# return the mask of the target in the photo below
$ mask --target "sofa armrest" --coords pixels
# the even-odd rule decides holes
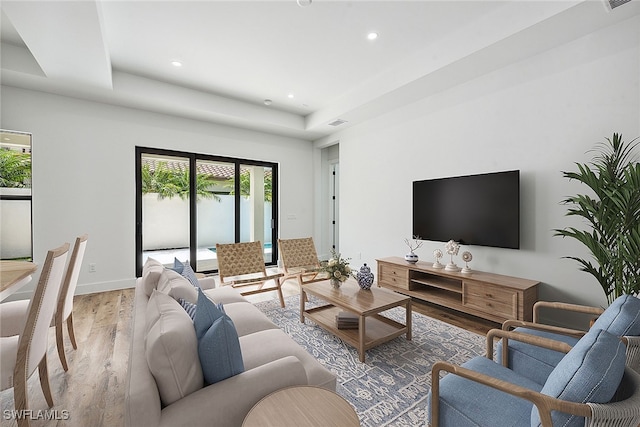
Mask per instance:
[[[307,384],[307,377],[302,363],[295,356],[287,356],[247,371],[217,383],[205,387],[189,395],[166,407],[162,411],[160,426],[208,426],[217,425],[222,426],[241,425],[247,414],[256,403],[269,394],[280,389],[291,386]]]
[[[216,283],[214,277],[210,276],[206,277],[198,278],[198,280],[200,287],[204,290],[208,289],[212,289],[216,287]]]

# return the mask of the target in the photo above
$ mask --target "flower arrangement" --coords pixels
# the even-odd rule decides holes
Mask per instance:
[[[337,280],[340,282],[343,282],[347,280],[349,276],[356,277],[349,265],[350,258],[342,258],[340,253],[336,253],[336,252],[333,248],[331,252],[332,256],[329,260],[321,261],[320,271],[328,274],[329,278]]]

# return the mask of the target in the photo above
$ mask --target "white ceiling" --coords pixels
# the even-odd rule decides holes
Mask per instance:
[[[88,99],[313,140],[377,116],[406,103],[412,102],[640,13],[639,1],[635,0],[609,11],[604,0],[554,0],[340,1],[314,0],[310,6],[300,7],[295,0],[266,1],[120,1],[110,0],[50,1],[1,0],[2,83]],[[327,125],[338,118],[348,122],[337,127]],[[380,36],[372,42],[366,36],[373,30]],[[178,68],[171,65],[173,59],[184,63]],[[273,101],[269,107],[264,104],[265,98]]]

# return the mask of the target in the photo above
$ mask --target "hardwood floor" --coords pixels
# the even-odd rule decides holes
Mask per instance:
[[[83,426],[101,427],[122,426],[124,422],[124,397],[128,362],[134,289],[128,289],[94,294],[76,296],[74,302],[74,323],[78,350],[73,350],[65,330],[65,347],[69,368],[68,372],[64,372],[55,347],[55,328],[50,329],[48,357],[50,382],[54,401],[53,408],[47,408],[37,374],[32,375],[28,382],[29,394],[29,406],[34,415],[41,414],[41,419],[36,419],[31,422],[32,427],[47,426]],[[432,305],[413,302],[414,311],[483,335],[490,329],[500,325]],[[14,408],[13,389],[0,392],[0,427],[17,426],[15,420],[7,419]],[[299,293],[297,283],[288,280],[283,286],[283,295],[288,296]],[[253,302],[277,297],[274,292],[254,295],[248,298]],[[44,419],[53,417],[58,419]]]

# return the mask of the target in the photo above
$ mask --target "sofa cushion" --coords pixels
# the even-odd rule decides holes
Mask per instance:
[[[157,290],[169,295],[177,301],[181,298],[192,303],[197,303],[197,293],[196,288],[190,284],[190,282],[178,273],[170,269],[164,269],[158,281]]]
[[[248,302],[248,300],[236,289],[231,286],[223,286],[216,288],[208,289],[204,292],[213,302],[225,304],[236,302]]]
[[[541,393],[563,400],[580,403],[606,403],[610,401],[618,387],[623,376],[626,359],[625,353],[626,347],[618,337],[602,330],[593,328],[583,336],[558,364],[551,373],[543,387]],[[583,418],[560,412],[554,411],[552,415],[553,425],[570,426],[583,426],[585,422]],[[541,426],[539,412],[534,408],[531,413],[531,426]]]
[[[148,258],[143,267],[142,274],[143,287],[147,297],[151,296],[153,289],[157,288],[158,281],[161,275],[164,270],[164,266],[158,261],[152,258]]]
[[[640,299],[630,295],[623,295],[615,299],[611,304],[598,318],[594,323],[592,328],[605,330],[610,333],[617,336],[636,336],[640,335]]]
[[[238,336],[232,320],[210,300],[205,295],[202,290],[198,289],[197,308],[194,323],[198,344],[198,352],[203,373],[205,383],[212,384],[243,372],[244,368]]]
[[[446,426],[467,427],[518,425],[525,425],[529,423],[532,403],[528,401],[453,374],[447,374],[440,382],[439,420],[441,425]],[[463,367],[536,391],[540,391],[540,385],[483,356],[478,356],[464,363]],[[431,421],[431,392],[428,397],[428,416]]]
[[[239,337],[245,369],[249,370],[287,356],[294,356],[300,360],[304,367],[308,380],[308,384],[311,385],[333,389],[336,387],[336,376],[330,371],[325,368],[308,352],[298,344],[286,333],[280,329],[267,329]]]
[[[278,326],[276,325],[263,314],[259,309],[249,302],[235,302],[224,304],[225,313],[231,318],[233,322],[239,337],[263,330],[272,329],[278,329]]]
[[[192,321],[178,302],[169,296],[154,289],[147,305],[147,330],[145,342],[145,353],[149,369],[154,376],[163,405],[168,405],[203,387],[203,376],[197,350],[197,340]]]

